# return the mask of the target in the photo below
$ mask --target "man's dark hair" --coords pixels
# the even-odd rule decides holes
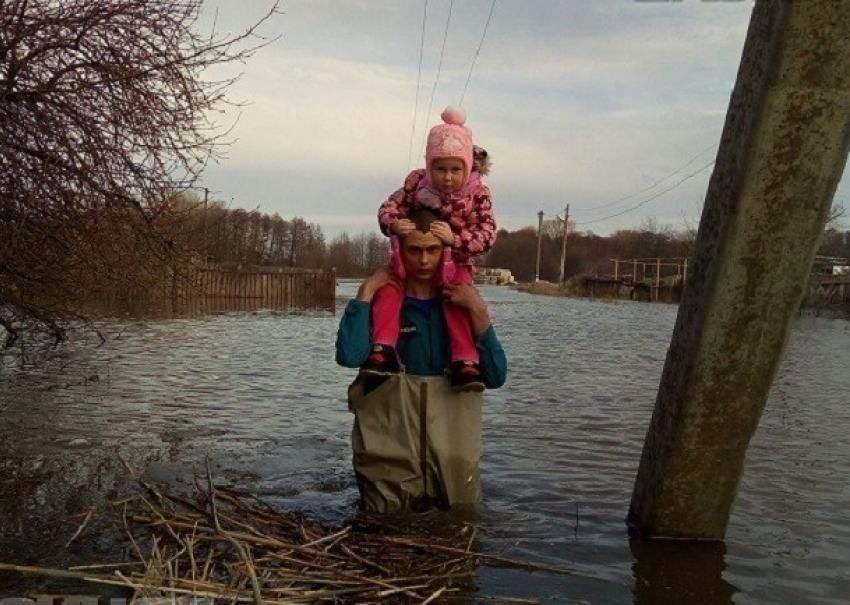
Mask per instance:
[[[429,210],[425,209],[419,209],[410,214],[408,218],[415,224],[417,230],[423,233],[429,233],[431,224],[436,221],[441,220],[436,214]]]

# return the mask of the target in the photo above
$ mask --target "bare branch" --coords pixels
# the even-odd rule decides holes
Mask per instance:
[[[260,37],[257,29],[278,13],[277,2],[253,25],[238,34],[201,33],[197,24],[203,0],[3,0],[0,4],[0,308],[7,333],[14,334],[14,325],[24,318],[33,319],[54,334],[60,334],[62,321],[78,315],[83,301],[107,285],[132,287],[163,273],[165,266],[177,260],[170,216],[175,191],[191,189],[211,159],[221,156],[229,132],[214,122],[223,107],[234,105],[225,94],[238,77],[210,79],[210,68],[245,61],[270,41]]]

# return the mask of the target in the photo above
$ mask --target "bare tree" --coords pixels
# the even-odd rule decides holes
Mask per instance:
[[[840,223],[845,214],[844,204],[836,200],[834,200],[829,213],[825,227],[827,229],[837,229],[840,227]]]
[[[140,270],[173,260],[176,249],[166,227],[176,193],[191,188],[207,163],[226,143],[227,130],[213,121],[227,102],[226,91],[235,79],[205,79],[208,68],[245,60],[267,42],[257,36],[257,27],[278,11],[275,3],[262,20],[238,35],[202,34],[197,25],[203,0],[0,0],[0,321],[11,344],[22,324],[47,329],[59,340],[65,323],[79,313],[87,296],[103,284],[137,284]]]

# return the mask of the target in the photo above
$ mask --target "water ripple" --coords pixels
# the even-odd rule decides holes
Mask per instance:
[[[481,516],[485,544],[506,554],[576,569],[578,576],[564,577],[482,569],[478,578],[484,594],[549,597],[555,602],[649,603],[838,603],[850,586],[845,560],[850,548],[850,483],[850,412],[846,405],[850,376],[845,367],[850,335],[847,321],[800,318],[750,450],[724,549],[698,547],[683,561],[664,547],[631,544],[624,520],[676,313],[674,306],[536,297],[501,288],[485,288],[494,321],[511,363],[507,386],[485,394],[483,471],[485,504]],[[355,372],[334,365],[333,346],[338,317],[243,313],[157,321],[115,321],[104,327],[112,337],[103,346],[67,346],[44,371],[25,373],[4,369],[0,402],[4,456],[32,475],[35,468],[54,469],[62,488],[34,491],[10,512],[9,531],[27,530],[22,518],[58,498],[71,511],[75,486],[97,484],[98,473],[86,467],[84,453],[119,451],[157,480],[183,482],[208,454],[223,478],[250,487],[278,505],[302,508],[335,523],[351,513],[357,496],[348,450],[351,422],[344,391]],[[341,299],[354,294],[354,285],[342,286]]]

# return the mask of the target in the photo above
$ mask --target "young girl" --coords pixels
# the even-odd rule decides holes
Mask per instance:
[[[426,168],[412,171],[406,178],[403,187],[394,193],[380,207],[378,215],[381,232],[391,237],[392,254],[390,267],[397,278],[404,279],[404,273],[397,237],[406,235],[415,228],[408,218],[412,212],[424,208],[432,211],[443,220],[432,223],[431,232],[445,244],[440,284],[471,284],[474,271],[473,257],[488,252],[494,244],[496,233],[490,191],[480,178],[489,171],[489,158],[485,150],[473,146],[471,130],[465,126],[466,116],[460,107],[450,106],[440,115],[444,123],[433,127],[429,133],[426,148]],[[386,285],[372,300],[373,348],[360,373],[379,375],[397,373],[400,369],[395,350],[399,336],[401,307],[404,300],[404,293],[396,287]],[[480,391],[484,389],[479,367],[479,357],[466,311],[445,302],[444,310],[450,342],[451,382],[454,389],[460,391]]]

